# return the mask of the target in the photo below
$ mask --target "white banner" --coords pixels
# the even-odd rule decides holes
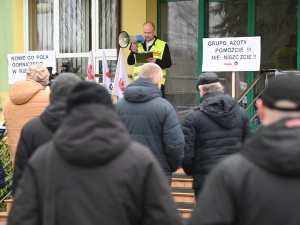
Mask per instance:
[[[258,36],[254,37],[241,37],[219,38],[203,38],[203,59],[202,70],[203,72],[216,71],[260,71],[261,45],[261,38]]]
[[[124,91],[128,84],[128,77],[126,69],[126,67],[122,51],[122,48],[119,49],[119,54],[117,62],[117,64],[114,81],[112,94],[118,96],[118,99],[120,99],[124,97]]]
[[[35,64],[42,64],[46,67],[52,67],[55,71],[56,69],[56,60],[55,51],[33,51],[28,53],[14,54],[8,54],[8,80],[9,84],[13,84],[16,80],[26,79],[26,71],[29,66]]]

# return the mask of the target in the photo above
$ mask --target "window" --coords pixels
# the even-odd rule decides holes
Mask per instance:
[[[293,53],[293,47],[295,52],[297,49],[297,40],[298,8],[298,1],[294,0],[282,0],[272,1],[256,0],[256,9],[257,13],[256,20],[256,35],[261,37],[262,46],[261,55],[261,69],[270,69],[274,68],[284,70],[291,70],[296,69],[296,60],[290,64],[294,67],[286,67],[285,64],[287,63],[280,63],[276,62],[276,58],[280,55],[275,56],[277,51],[284,47],[289,47],[290,49],[286,48],[289,53]]]
[[[53,68],[58,72],[66,68],[62,66],[67,64],[70,72],[77,72],[85,74],[87,67],[89,51],[93,50],[94,54],[95,70],[95,74],[99,73],[100,69],[102,54],[104,49],[108,60],[113,60],[109,63],[113,68],[114,62],[117,58],[116,37],[119,32],[118,28],[119,14],[118,10],[119,0],[28,0],[26,3],[27,20],[26,35],[26,51],[40,51],[53,50],[56,52],[57,68]]]
[[[166,97],[175,107],[181,120],[184,117],[186,112],[190,107],[194,107],[197,103],[197,96],[196,83],[198,76],[197,68],[198,70],[198,1],[188,1],[164,2],[160,3],[160,38],[165,41],[167,41],[169,46],[172,60],[172,64],[171,68],[167,69],[166,90]]]

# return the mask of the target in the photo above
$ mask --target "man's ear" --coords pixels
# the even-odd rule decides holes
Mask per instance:
[[[223,87],[221,83],[219,83],[219,91],[222,92],[223,92]]]
[[[262,99],[258,98],[256,101],[256,105],[259,118],[262,119],[265,117],[265,107],[263,103]]]
[[[160,90],[161,88],[162,80],[163,79],[159,77],[158,79],[157,77],[156,84]]]
[[[198,88],[201,98],[205,93],[205,91],[203,89],[199,87],[200,85],[199,84]]]

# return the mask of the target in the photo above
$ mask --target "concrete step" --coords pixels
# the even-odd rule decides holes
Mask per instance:
[[[183,169],[184,168],[179,168],[178,170],[173,173],[179,173],[184,174],[185,173]]]
[[[178,186],[180,187],[173,187],[171,188],[172,192],[183,193],[194,193],[193,189],[189,187],[182,187]]]
[[[180,214],[182,218],[190,218],[193,211],[194,210],[188,209],[178,209]]]
[[[195,206],[194,202],[177,202],[177,205],[178,209],[189,209],[193,210]]]
[[[172,176],[172,178],[182,178],[191,179],[191,176],[188,176],[184,173],[173,173]]]
[[[194,201],[194,194],[192,193],[187,193],[173,192],[172,194],[174,198],[174,201],[177,202],[186,202],[193,203]]]
[[[181,216],[183,221],[183,225],[187,225],[188,224],[188,220],[190,217],[193,211],[194,207],[194,192],[192,188],[192,184],[193,180],[191,176],[187,176],[184,172],[182,168],[179,168],[176,172],[172,174],[172,185],[171,183],[172,192],[173,196],[178,208],[178,210]]]
[[[172,182],[171,186],[174,187],[185,187],[192,188],[192,185],[193,179],[189,178],[172,178]]]

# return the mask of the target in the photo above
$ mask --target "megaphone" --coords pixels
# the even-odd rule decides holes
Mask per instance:
[[[144,38],[142,35],[133,36],[129,36],[127,32],[126,31],[122,31],[119,35],[119,44],[121,48],[123,48],[127,47],[129,43],[143,43],[145,39]]]

